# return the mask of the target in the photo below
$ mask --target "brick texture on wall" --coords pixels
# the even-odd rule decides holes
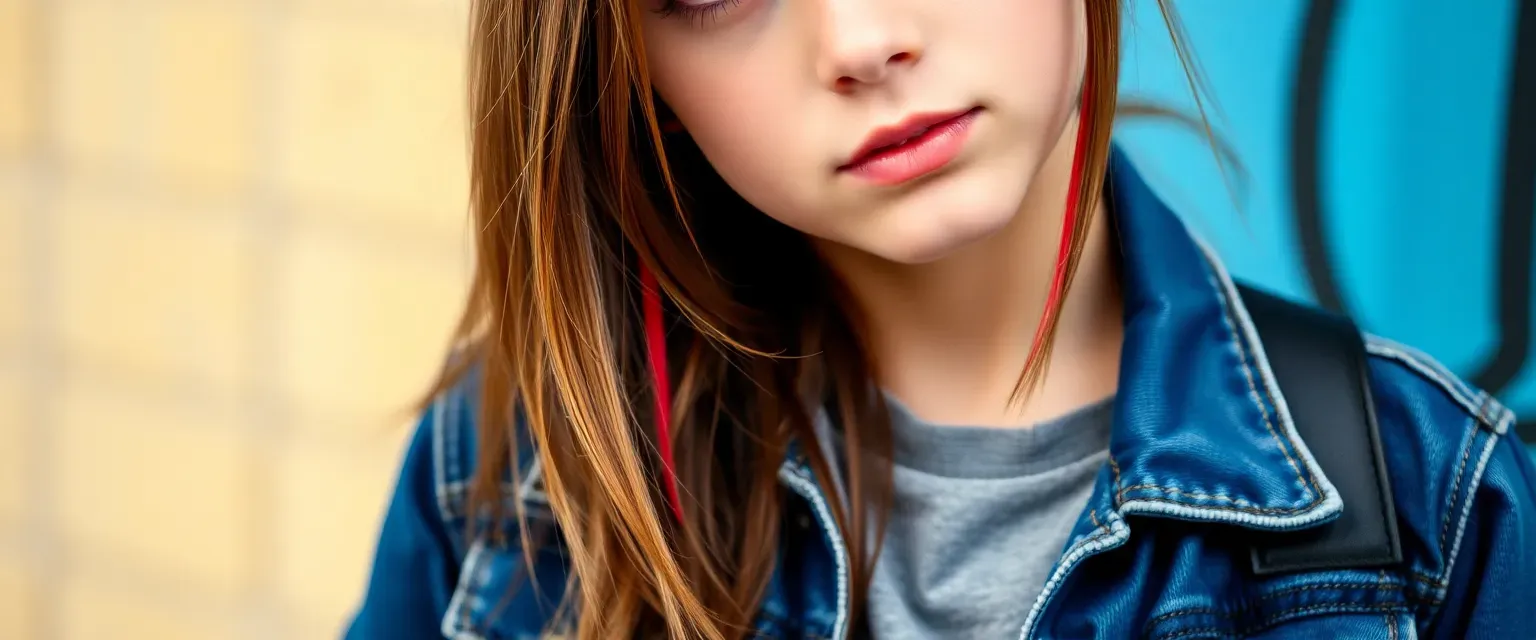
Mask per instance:
[[[0,0],[0,638],[29,640],[334,638],[360,598],[379,520],[411,422],[410,406],[436,370],[463,302],[469,271],[463,79],[466,0]]]

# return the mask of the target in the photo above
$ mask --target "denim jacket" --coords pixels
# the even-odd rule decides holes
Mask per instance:
[[[1122,364],[1108,459],[1039,598],[1015,603],[1027,616],[1018,638],[1266,638],[1463,638],[1536,639],[1536,470],[1512,431],[1513,413],[1418,351],[1366,335],[1370,382],[1394,495],[1404,560],[1392,568],[1319,570],[1259,577],[1251,571],[1249,545],[1264,532],[1305,529],[1328,522],[1342,512],[1341,498],[1296,431],[1247,312],[1223,266],[1158,199],[1118,150],[1112,158],[1109,194],[1124,271],[1125,323]],[[345,637],[356,640],[386,640],[443,636],[460,640],[507,640],[539,637],[565,588],[568,566],[557,543],[532,551],[533,579],[529,581],[518,537],[466,539],[466,489],[475,456],[475,379],[436,399],[411,442],[383,526],[368,592]],[[827,489],[816,482],[804,456],[792,451],[777,473],[790,495],[776,568],[755,622],[762,638],[844,639],[850,630],[848,549],[834,528]],[[522,485],[503,488],[506,501],[522,502],[531,520],[552,520],[534,456],[521,446]]]

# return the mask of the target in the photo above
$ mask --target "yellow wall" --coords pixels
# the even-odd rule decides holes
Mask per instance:
[[[461,100],[465,0],[0,0],[0,639],[333,638],[360,593],[383,503],[407,428],[406,405],[434,372],[468,279]]]

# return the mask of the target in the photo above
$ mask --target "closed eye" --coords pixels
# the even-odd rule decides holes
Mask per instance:
[[[704,26],[717,20],[734,8],[741,4],[745,0],[715,0],[702,2],[698,0],[665,0],[657,12],[664,17],[686,19],[698,26]]]

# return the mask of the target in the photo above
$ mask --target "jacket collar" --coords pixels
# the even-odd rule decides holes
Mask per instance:
[[[1148,187],[1121,149],[1111,152],[1108,198],[1122,259],[1125,305],[1125,332],[1110,449],[1109,475],[1094,496],[1103,513],[1136,513],[1194,520],[1220,521],[1249,527],[1279,530],[1301,528],[1335,518],[1343,509],[1338,495],[1298,435],[1248,313],[1227,271],[1216,257]]]
[[[1338,494],[1299,437],[1247,311],[1222,263],[1145,184],[1124,152],[1116,147],[1111,153],[1108,186],[1109,209],[1120,251],[1125,308],[1125,331],[1108,462],[1073,539],[1120,528],[1121,515],[1132,513],[1189,520],[1223,522],[1257,529],[1286,530],[1303,528],[1334,519],[1343,511]],[[805,483],[815,483],[801,446],[793,442],[779,476]]]

